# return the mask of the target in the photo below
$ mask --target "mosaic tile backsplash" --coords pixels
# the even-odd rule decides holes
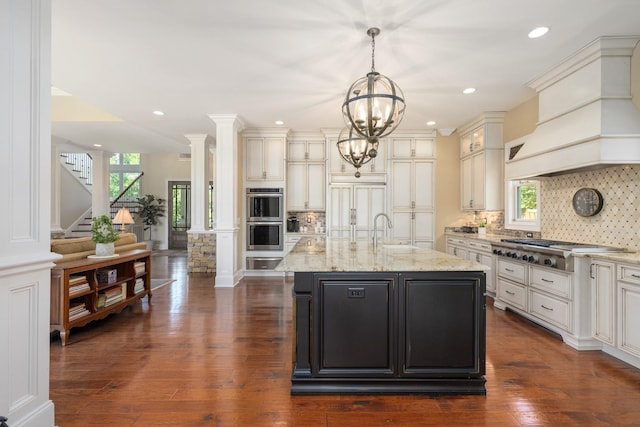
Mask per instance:
[[[598,244],[640,250],[640,165],[625,165],[590,171],[545,178],[541,179],[541,196],[542,214],[541,218],[542,234],[543,238]],[[571,206],[574,193],[582,187],[595,188],[603,194],[604,202],[601,212],[592,217],[582,217],[576,214]]]

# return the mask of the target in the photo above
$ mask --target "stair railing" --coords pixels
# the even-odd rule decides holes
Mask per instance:
[[[132,188],[142,177],[145,172],[141,172],[110,204],[110,213],[112,218],[116,216],[117,211],[121,208],[127,208],[135,219],[136,216],[139,211],[139,205],[137,201],[138,194],[134,194]]]

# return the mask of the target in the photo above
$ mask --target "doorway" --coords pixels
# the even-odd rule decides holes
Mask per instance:
[[[168,211],[168,215],[170,222],[168,229],[168,249],[187,250],[188,238],[187,232],[191,227],[191,181],[169,181],[168,186],[169,202]],[[214,213],[214,189],[213,182],[209,182],[209,189],[208,228],[213,229]]]

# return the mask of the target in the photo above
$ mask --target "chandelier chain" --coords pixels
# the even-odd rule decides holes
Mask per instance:
[[[371,61],[372,65],[371,66],[371,72],[374,73],[375,71],[375,35],[372,35],[372,40],[371,44],[372,48]]]

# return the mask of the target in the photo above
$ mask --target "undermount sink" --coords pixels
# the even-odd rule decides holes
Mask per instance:
[[[413,245],[407,244],[383,244],[382,247],[386,249],[419,249],[419,247]]]

